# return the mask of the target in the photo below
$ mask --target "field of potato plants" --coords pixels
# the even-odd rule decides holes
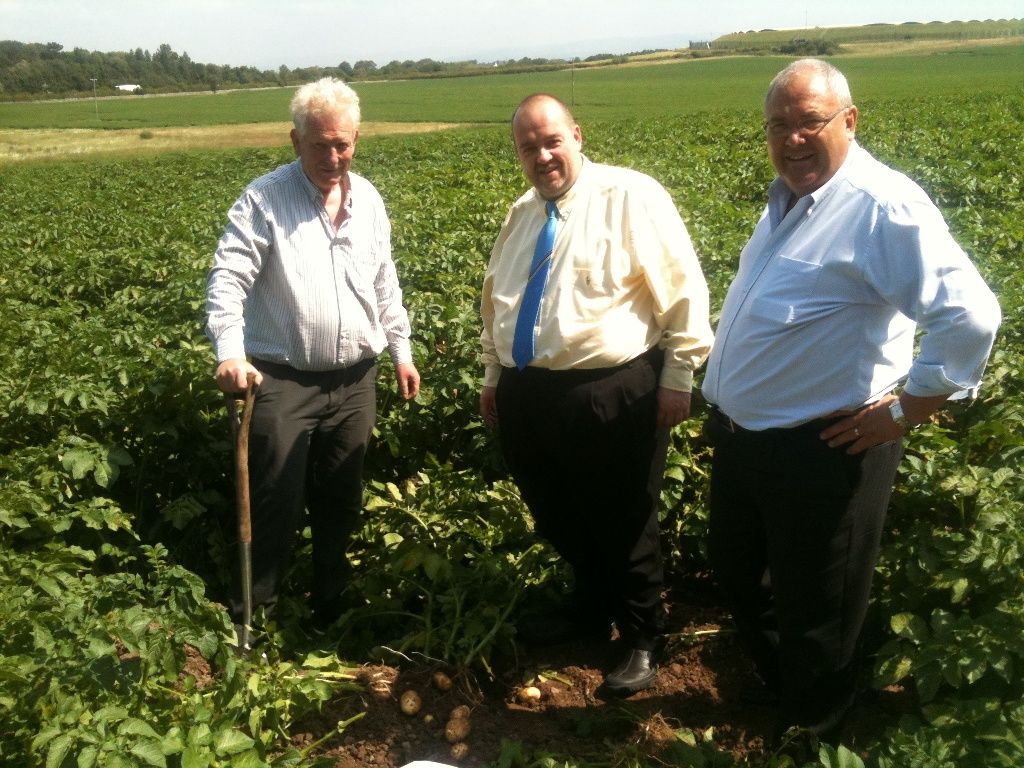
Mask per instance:
[[[229,205],[247,181],[290,158],[283,149],[10,165],[0,179],[0,765],[60,766],[305,766],[326,763],[320,746],[346,729],[344,720],[300,744],[291,739],[295,724],[327,702],[357,695],[356,666],[368,660],[431,659],[486,677],[510,662],[514,633],[510,618],[523,592],[564,578],[549,550],[537,545],[513,486],[505,478],[494,439],[478,419],[477,295],[489,249],[508,205],[524,188],[504,126],[363,141],[355,167],[379,186],[393,218],[395,253],[412,317],[424,394],[411,406],[389,393],[390,371],[382,371],[378,434],[369,463],[365,525],[351,551],[364,604],[326,637],[306,630],[304,556],[298,556],[291,590],[272,621],[262,622],[265,658],[237,658],[227,617],[218,604],[235,564],[229,431],[203,327],[203,281]],[[952,408],[911,436],[890,516],[867,639],[877,687],[898,684],[914,695],[915,707],[859,756],[824,751],[815,765],[872,765],[881,768],[1012,767],[1024,764],[1024,331],[1020,312],[1024,298],[1024,93],[861,103],[861,143],[918,180],[940,205],[956,235],[1001,297],[1005,319],[979,400]],[[669,187],[690,227],[718,308],[771,176],[755,110],[584,124],[589,156],[646,170]],[[708,456],[698,417],[677,429],[663,498],[664,544],[674,574],[702,570]],[[732,756],[692,734],[679,733],[680,743],[704,745],[685,758],[614,758],[600,765],[787,765],[771,755]],[[507,751],[501,766],[593,766],[573,755],[533,755],[527,745]]]

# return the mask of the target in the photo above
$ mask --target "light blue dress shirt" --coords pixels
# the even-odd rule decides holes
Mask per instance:
[[[998,301],[950,233],[939,211],[919,186],[853,143],[844,164],[822,188],[800,198],[787,214],[791,193],[780,178],[769,189],[769,203],[741,255],[737,273],[726,296],[702,388],[703,395],[741,426],[754,430],[795,426],[838,410],[854,409],[880,398],[905,379],[905,391],[914,396],[931,396],[975,390],[980,382],[1001,316]],[[915,331],[921,330],[919,353],[914,357]]]
[[[298,370],[319,371],[339,369],[376,356],[387,346],[395,365],[411,361],[409,322],[391,253],[390,225],[382,199],[370,181],[349,172],[348,216],[335,231],[323,203],[323,195],[303,173],[298,159],[251,182],[232,208],[207,281],[207,334],[214,345],[218,361],[249,356],[290,365]]]

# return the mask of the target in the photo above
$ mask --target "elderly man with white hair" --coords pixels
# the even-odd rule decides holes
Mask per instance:
[[[252,524],[253,604],[272,610],[290,561],[295,533],[304,508],[309,510],[313,549],[311,606],[315,626],[326,627],[342,613],[347,576],[346,548],[361,511],[363,461],[375,420],[376,359],[386,346],[392,359],[401,397],[416,398],[420,377],[412,360],[409,322],[391,253],[390,225],[382,199],[371,183],[350,170],[359,135],[360,110],[357,94],[340,80],[325,78],[299,88],[292,101],[292,141],[297,159],[251,182],[232,207],[207,280],[207,332],[217,355],[216,382],[223,392],[242,392],[251,378],[258,387],[251,425],[249,462]],[[233,599],[231,608],[236,621],[241,614],[240,599]]]

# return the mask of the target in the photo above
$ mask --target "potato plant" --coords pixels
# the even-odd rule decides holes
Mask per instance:
[[[302,550],[277,616],[257,622],[267,659],[235,657],[228,618],[218,602],[235,566],[229,430],[212,378],[213,358],[203,333],[203,280],[228,207],[246,182],[290,157],[286,150],[182,154],[131,160],[78,161],[6,167],[0,180],[0,302],[0,763],[37,765],[309,765],[314,758],[286,746],[291,723],[353,685],[347,662],[425,656],[488,674],[511,650],[510,615],[527,589],[561,589],[564,571],[530,532],[530,520],[503,470],[494,437],[478,419],[478,291],[489,250],[508,205],[525,188],[504,126],[362,141],[355,168],[378,184],[393,217],[395,253],[414,327],[414,347],[425,390],[413,405],[398,402],[384,361],[377,435],[368,463],[366,517],[349,555],[355,570],[351,611],[325,636],[307,632]],[[1024,758],[1022,552],[1022,410],[1021,247],[1024,242],[1024,133],[1024,101],[1016,94],[862,103],[861,142],[921,182],[942,208],[952,229],[999,294],[1006,317],[980,400],[951,408],[910,438],[878,573],[869,638],[878,685],[897,683],[915,689],[922,709],[871,748],[877,766],[1019,765]],[[687,221],[718,308],[772,177],[754,110],[587,123],[585,149],[594,160],[632,165],[664,181]],[[696,417],[675,432],[662,503],[665,549],[673,570],[702,568],[709,456]],[[680,765],[709,763],[714,747],[692,734],[679,742]],[[852,753],[825,750],[821,765],[855,765]],[[505,758],[534,764],[512,744]]]

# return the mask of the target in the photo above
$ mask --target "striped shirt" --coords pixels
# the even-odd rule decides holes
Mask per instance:
[[[251,183],[232,207],[207,280],[207,333],[214,346],[217,360],[251,357],[286,364],[299,370],[324,371],[346,367],[376,356],[387,346],[394,364],[411,362],[410,327],[390,248],[390,225],[382,199],[370,181],[349,172],[350,189],[346,202],[348,215],[336,231],[324,206],[322,193],[305,177],[298,159],[263,176]]]

